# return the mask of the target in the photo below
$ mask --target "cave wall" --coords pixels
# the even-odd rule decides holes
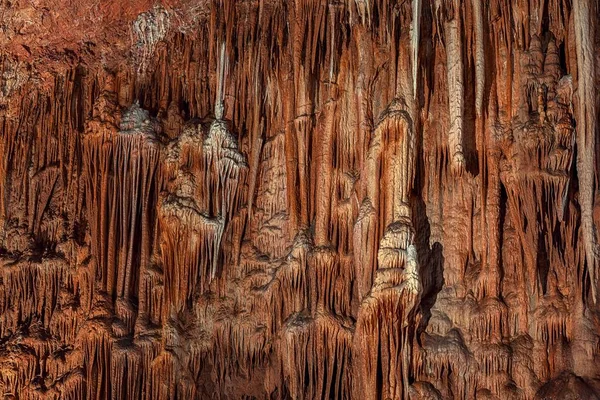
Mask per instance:
[[[597,90],[600,86],[600,14],[598,0],[382,0],[148,1],[0,0],[0,391],[6,399],[589,399],[600,396],[599,237]]]

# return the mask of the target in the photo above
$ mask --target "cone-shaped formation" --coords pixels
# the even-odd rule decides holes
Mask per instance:
[[[10,399],[535,399],[600,398],[600,312],[598,301],[600,221],[597,89],[600,85],[600,6],[597,0],[426,0],[104,1],[100,2],[0,0],[0,397]]]

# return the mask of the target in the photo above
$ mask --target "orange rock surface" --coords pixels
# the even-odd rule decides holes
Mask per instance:
[[[600,3],[596,0],[135,0],[0,0],[0,394],[5,399],[259,399],[600,399],[600,154],[599,149]]]

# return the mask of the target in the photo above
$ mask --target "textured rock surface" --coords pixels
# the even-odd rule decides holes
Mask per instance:
[[[0,0],[0,393],[7,399],[590,399],[600,397],[599,210],[598,91],[600,87],[600,14],[598,0],[292,0],[238,1],[178,0],[150,1]]]

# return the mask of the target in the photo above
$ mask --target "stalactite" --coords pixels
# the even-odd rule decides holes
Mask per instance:
[[[353,232],[354,240],[353,246],[354,250],[354,258],[355,272],[357,283],[358,298],[361,300],[366,296],[370,289],[374,278],[376,259],[376,251],[377,243],[371,232],[375,230],[377,217],[370,201],[367,198],[361,207]]]
[[[578,109],[577,114],[578,123],[577,128],[577,165],[580,193],[582,236],[585,248],[585,258],[590,278],[590,288],[593,301],[596,301],[598,273],[598,250],[592,216],[595,192],[594,188],[596,163],[595,162],[596,154],[595,139],[597,134],[596,121],[597,114],[596,97],[594,90],[595,78],[595,68],[592,44],[594,40],[596,22],[593,17],[596,8],[591,1],[573,0],[573,6],[577,60]]]
[[[414,0],[412,6],[413,15],[412,16],[411,36],[412,56],[412,71],[413,93],[413,99],[416,99],[417,97],[419,60],[419,51],[420,31],[421,9],[422,7],[421,0]]]
[[[335,122],[334,117],[336,106],[333,100],[330,105],[325,107],[323,121],[320,125],[319,130],[321,134],[319,138],[321,148],[318,157],[320,160],[318,175],[318,186],[320,189],[316,195],[316,205],[315,244],[318,246],[326,246],[329,242],[329,235],[331,222],[332,204],[332,186],[333,170],[332,150],[335,133]]]
[[[160,202],[160,219],[162,234],[161,246],[165,276],[165,305],[173,304],[176,310],[180,311],[195,293],[197,287],[202,292],[216,275],[216,264],[222,236],[224,220],[220,218],[211,219],[203,216],[189,199],[181,198],[171,194]],[[188,241],[183,241],[182,238],[192,238]]]
[[[475,55],[475,81],[476,85],[475,92],[476,92],[475,105],[477,117],[481,118],[483,111],[483,99],[485,87],[485,62],[483,16],[483,3],[479,0],[472,0],[473,13],[474,17]]]
[[[89,218],[92,224],[93,251],[96,255],[96,274],[102,283],[102,289],[114,296],[128,301],[137,296],[137,285],[139,269],[144,267],[151,253],[150,244],[152,240],[148,230],[152,223],[151,217],[153,208],[156,201],[153,197],[154,187],[154,176],[159,160],[159,150],[154,134],[155,128],[146,111],[135,105],[121,116],[119,132],[115,126],[114,105],[107,105],[112,99],[101,98],[97,106],[96,119],[89,124],[84,142],[84,162],[87,168],[87,198],[90,209]]]
[[[286,322],[280,343],[288,352],[291,348],[290,356],[283,360],[281,369],[291,397],[301,399],[324,398],[349,398],[351,386],[349,370],[352,331],[348,326],[348,321],[336,317],[324,310],[319,309],[316,316],[312,318],[302,314],[295,314]]]
[[[454,1],[454,16],[448,21],[445,24],[447,62],[449,114],[449,124],[448,143],[451,160],[451,166],[454,173],[460,176],[466,168],[463,147],[464,111],[464,94],[461,27],[459,12],[460,8],[458,1]]]

